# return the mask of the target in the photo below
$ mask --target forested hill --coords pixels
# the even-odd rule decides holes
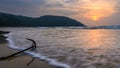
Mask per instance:
[[[29,17],[17,15],[8,14],[4,13],[0,13],[0,27],[60,27],[64,26],[62,27],[73,26],[85,26],[85,25],[73,19],[63,16],[59,16],[47,15],[36,18]]]

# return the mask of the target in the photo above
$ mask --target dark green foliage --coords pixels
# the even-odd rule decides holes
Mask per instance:
[[[19,16],[10,14],[0,13],[0,26],[3,27],[58,27],[59,26],[60,27],[65,26],[63,27],[68,26],[84,26],[86,25],[82,24],[79,22],[75,20],[71,19],[67,17],[61,16],[54,16],[50,15],[42,16],[38,18],[34,18],[22,16]]]

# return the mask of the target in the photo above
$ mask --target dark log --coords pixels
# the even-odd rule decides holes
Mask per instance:
[[[18,52],[5,57],[0,57],[0,60],[6,60],[19,54],[31,49],[34,50],[32,49],[36,49],[36,42],[34,40],[27,38],[25,39],[32,41],[32,46],[23,50]]]

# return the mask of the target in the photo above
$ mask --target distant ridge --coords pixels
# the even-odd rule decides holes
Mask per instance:
[[[85,26],[85,25],[73,19],[63,16],[59,16],[47,15],[36,18],[29,17],[17,15],[15,15],[4,13],[0,13],[0,27],[62,27],[73,26],[71,27],[75,26],[73,27],[80,26]]]

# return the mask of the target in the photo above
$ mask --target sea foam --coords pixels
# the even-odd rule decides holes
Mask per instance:
[[[9,37],[6,39],[9,41],[9,45],[10,47],[18,50],[22,50],[31,46],[31,42],[27,40],[26,39],[26,38],[30,38],[35,40],[37,44],[37,48],[36,51],[26,51],[25,53],[37,58],[48,61],[49,64],[54,65],[59,67],[59,66],[67,68],[119,68],[120,60],[119,61],[120,55],[120,35],[120,30],[96,30],[92,29],[92,30],[72,29],[68,29],[62,28],[64,29],[59,28],[55,29],[57,28],[52,29],[52,28],[45,29],[37,28],[31,29],[15,29],[15,31],[11,29],[13,31],[7,35],[5,36]]]
[[[63,63],[59,62],[55,59],[47,58],[47,56],[44,56],[39,53],[34,52],[30,51],[25,51],[25,53],[31,55],[32,57],[39,58],[41,60],[49,61],[48,62],[49,64],[55,66],[66,68],[71,68],[70,65]],[[7,40],[9,45],[8,46],[13,49],[22,50],[26,48],[22,48],[15,46],[14,41],[13,42],[11,38],[12,38],[11,34],[13,33],[7,33],[9,34],[5,34],[3,35],[7,37],[6,41]]]

